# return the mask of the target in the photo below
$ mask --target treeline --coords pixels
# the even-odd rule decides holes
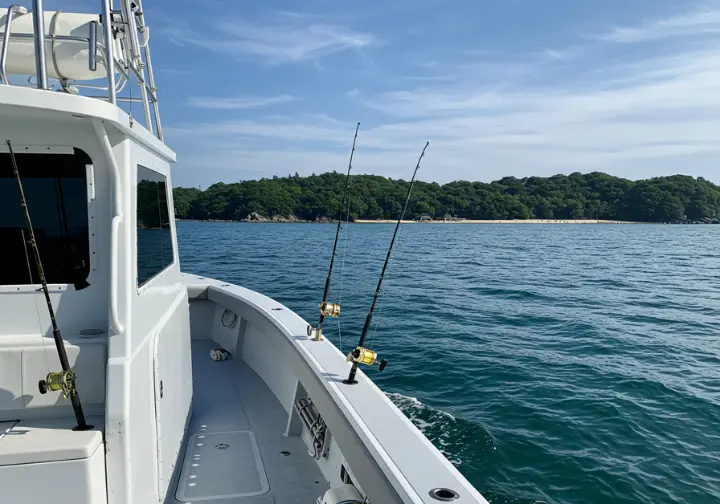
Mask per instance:
[[[656,222],[679,220],[697,221],[720,218],[720,187],[700,177],[678,175],[633,181],[597,172],[592,173],[522,178],[506,177],[490,183],[457,181],[445,184],[417,182],[408,210],[407,218],[417,218],[425,214],[435,219],[450,216],[472,219],[599,219]],[[298,175],[228,183],[217,183],[204,190],[179,187],[174,189],[175,210],[177,218],[198,219],[242,220],[254,212],[264,217],[295,216],[304,220],[314,220],[325,217],[333,219],[339,215],[345,174],[334,172],[302,177]],[[357,175],[352,177],[350,212],[353,219],[398,218],[409,182],[372,175]]]

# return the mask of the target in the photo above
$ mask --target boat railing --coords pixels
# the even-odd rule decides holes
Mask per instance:
[[[98,19],[84,23],[81,29],[73,30],[81,35],[56,33],[57,18],[62,11],[52,12],[50,34],[45,31],[46,14],[42,0],[32,0],[32,33],[12,31],[13,24],[19,17],[30,14],[26,8],[18,5],[12,5],[7,9],[0,53],[0,85],[10,85],[8,65],[12,49],[19,43],[34,40],[34,51],[36,88],[43,90],[50,90],[48,82],[48,43],[53,75],[58,81],[61,91],[73,94],[80,94],[80,89],[94,90],[92,94],[84,94],[90,97],[107,101],[115,105],[121,102],[142,103],[144,117],[144,126],[162,141],[163,137],[149,43],[149,28],[145,22],[142,0],[119,0],[120,9],[113,9],[113,0],[100,0],[101,14]],[[63,42],[87,44],[87,69],[92,73],[81,78],[74,78],[61,72],[58,66],[69,62],[57,60],[56,45]],[[133,78],[140,90],[140,97],[123,97],[117,96]],[[82,81],[100,78],[106,79],[105,85],[94,85]],[[98,72],[98,63],[105,67],[105,72]],[[102,40],[98,40],[98,31],[101,26]],[[71,61],[71,65],[77,65],[77,61]]]

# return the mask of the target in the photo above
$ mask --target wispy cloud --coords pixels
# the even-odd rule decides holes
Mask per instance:
[[[615,27],[610,31],[597,37],[602,40],[620,43],[629,43],[644,42],[677,37],[688,36],[696,37],[703,35],[720,33],[720,9],[689,12],[666,18],[648,21],[639,26],[631,27]]]
[[[599,170],[622,176],[643,177],[689,171],[717,181],[716,167],[720,149],[716,136],[720,126],[720,40],[710,36],[691,44],[660,44],[661,38],[685,36],[695,42],[695,32],[687,26],[711,26],[709,19],[702,25],[696,12],[670,19],[651,21],[580,46],[516,56],[502,72],[488,72],[486,66],[496,64],[495,57],[467,55],[465,59],[427,69],[427,77],[453,75],[451,80],[406,81],[392,91],[361,85],[344,93],[344,98],[359,106],[372,120],[363,119],[354,166],[357,171],[405,178],[425,139],[431,142],[422,178],[444,182],[455,179],[488,180],[510,174],[524,176]],[[230,174],[239,166],[251,168],[253,177],[297,171],[303,174],[340,168],[346,159],[354,128],[354,118],[303,115],[292,117],[257,117],[252,120],[180,125],[169,129],[168,137],[181,143],[214,141],[212,162],[192,153],[185,161],[211,170],[221,166]],[[621,42],[653,40],[662,48],[649,54],[628,51]],[[562,66],[562,75],[554,75]]]
[[[195,73],[189,69],[176,69],[170,68],[160,67],[158,68],[154,68],[155,72],[174,75],[189,75]]]
[[[253,109],[293,102],[298,100],[295,96],[285,94],[267,97],[251,96],[229,97],[192,97],[188,98],[187,103],[189,106],[199,108],[221,110],[230,110]]]
[[[348,50],[359,50],[380,42],[373,34],[355,31],[346,27],[330,23],[308,22],[303,16],[282,14],[279,18],[269,23],[253,23],[237,20],[218,20],[212,23],[212,31],[201,35],[189,27],[174,27],[168,29],[174,43],[179,45],[190,44],[247,61],[254,61],[274,65],[318,60],[332,54]]]
[[[561,59],[565,56],[559,51],[550,49],[546,49],[543,51],[546,56],[552,59]]]

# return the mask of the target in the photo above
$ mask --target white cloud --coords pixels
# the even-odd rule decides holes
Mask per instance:
[[[525,62],[515,61],[517,79],[510,76],[501,80],[474,77],[467,65],[460,64],[456,80],[418,82],[416,87],[376,93],[360,88],[346,92],[345,97],[372,113],[372,121],[362,122],[354,165],[357,172],[407,178],[426,139],[431,142],[420,179],[444,182],[457,179],[490,180],[507,175],[524,176],[597,170],[631,178],[687,173],[720,181],[716,166],[720,155],[717,133],[720,129],[720,41],[708,39],[701,45],[675,45],[671,50],[664,46],[649,59],[622,53],[611,60],[596,56],[612,48],[620,51],[624,46],[602,41],[599,47],[587,46],[583,57],[556,57],[538,52]],[[190,124],[170,129],[167,138],[202,144],[211,138],[218,142],[212,162],[195,155],[190,163],[221,168],[218,177],[234,173],[251,173],[255,177],[298,172],[304,174],[342,168],[347,161],[355,120],[339,120],[324,116],[302,116],[291,119],[280,117],[206,124]],[[649,22],[634,29],[645,30],[644,38],[672,26],[684,28],[691,21]],[[529,86],[538,75],[547,76],[557,69],[561,65],[564,79],[557,77]],[[584,51],[574,48],[558,54],[579,54]],[[437,72],[449,72],[445,64]],[[640,40],[640,30],[633,37]]]
[[[695,36],[720,33],[720,9],[689,12],[664,19],[652,20],[635,27],[616,27],[612,30],[598,37],[602,40],[620,43],[629,43],[644,42],[682,36]]]
[[[188,97],[187,104],[191,107],[222,110],[231,110],[252,109],[293,102],[298,100],[295,96],[285,94],[267,97],[251,96],[227,97]]]
[[[239,20],[218,20],[212,24],[212,29],[200,34],[188,26],[176,26],[166,29],[172,41],[179,45],[190,44],[243,60],[272,64],[283,64],[310,61],[316,62],[320,59],[332,54],[348,50],[361,50],[370,45],[380,43],[372,34],[354,31],[346,27],[333,24],[306,21],[303,16],[290,16],[283,14],[276,21],[269,23],[256,22],[252,23]]]
[[[193,74],[193,71],[189,69],[179,69],[160,67],[154,67],[153,70],[157,73],[161,73],[175,75],[189,75]]]
[[[559,51],[550,49],[546,49],[543,51],[546,56],[552,59],[561,59],[565,56]]]

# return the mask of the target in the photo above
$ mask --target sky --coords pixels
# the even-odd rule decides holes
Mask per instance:
[[[443,183],[455,180],[491,181],[509,175],[520,177],[598,171],[633,179],[680,173],[702,176],[719,183],[720,133],[720,1],[710,0],[368,0],[360,2],[320,0],[290,1],[145,1],[165,139],[179,156],[173,175],[175,185],[208,187],[211,183],[346,170],[355,124],[361,122],[353,171],[408,179],[426,140],[431,142],[418,178]],[[46,9],[71,10],[65,2],[45,0]]]

